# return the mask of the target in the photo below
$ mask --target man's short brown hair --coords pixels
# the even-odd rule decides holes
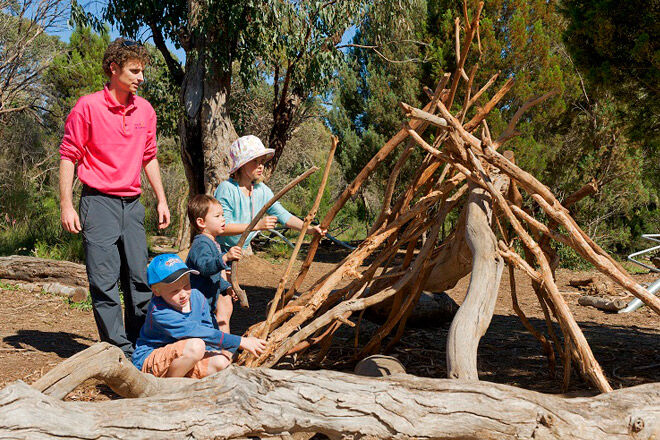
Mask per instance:
[[[194,196],[189,200],[187,212],[189,220],[193,229],[194,229],[198,232],[201,232],[196,222],[196,218],[205,218],[211,206],[215,204],[220,204],[220,202],[215,198],[205,194],[199,194]]]
[[[150,61],[150,57],[145,47],[140,43],[133,40],[122,38],[118,38],[109,44],[104,54],[102,65],[104,71],[109,79],[112,75],[111,69],[110,67],[112,63],[116,63],[122,69],[128,60],[137,60],[145,67]]]

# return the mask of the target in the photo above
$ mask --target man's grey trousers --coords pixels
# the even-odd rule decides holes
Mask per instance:
[[[95,319],[101,340],[111,343],[121,348],[130,360],[141,327],[144,322],[151,293],[147,283],[146,270],[148,255],[144,225],[145,209],[138,197],[121,197],[104,194],[84,185],[79,207],[83,241],[86,258],[86,265]],[[119,289],[119,283],[123,292],[124,304],[123,320]]]

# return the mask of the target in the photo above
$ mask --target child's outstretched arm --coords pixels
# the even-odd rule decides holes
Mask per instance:
[[[255,356],[259,355],[265,351],[266,344],[265,340],[254,337],[241,337],[241,340],[239,348],[246,350]]]
[[[301,231],[303,227],[303,221],[299,218],[295,216],[291,216],[289,220],[287,221],[286,226],[290,228],[297,229],[295,230]],[[319,225],[311,225],[307,230],[308,235],[309,234],[313,233],[321,236],[325,236],[327,232],[327,229],[321,229]]]
[[[219,235],[224,236],[229,236],[242,234],[247,228],[250,224],[232,223],[227,223],[225,226],[225,230]],[[257,224],[254,228],[254,230],[264,230],[271,229],[275,227],[277,223],[277,217],[273,216],[264,216]]]

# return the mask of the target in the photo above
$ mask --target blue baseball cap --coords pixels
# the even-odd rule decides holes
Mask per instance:
[[[147,271],[147,277],[149,286],[159,283],[172,283],[176,281],[186,274],[191,273],[198,275],[198,271],[189,268],[181,259],[177,254],[162,254],[155,257],[148,266]]]

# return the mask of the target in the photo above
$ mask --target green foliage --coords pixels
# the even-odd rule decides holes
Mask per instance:
[[[161,168],[161,174],[171,216],[171,222],[169,227],[163,230],[159,230],[156,207],[157,201],[153,192],[150,188],[144,173],[142,173],[143,190],[141,200],[145,207],[145,229],[147,236],[163,235],[175,238],[182,222],[187,222],[185,203],[188,193],[188,188],[180,155],[180,148],[176,139],[159,137],[158,144],[158,158]]]
[[[88,295],[85,300],[84,300],[80,302],[75,302],[73,301],[69,298],[66,299],[68,306],[73,309],[76,309],[84,311],[92,311],[93,307],[92,303],[91,296]],[[122,301],[122,305],[123,303],[123,296],[121,297]]]
[[[62,129],[66,118],[70,111],[81,96],[95,92],[102,89],[107,79],[101,66],[104,52],[109,42],[108,33],[102,36],[95,33],[88,27],[77,27],[71,35],[69,44],[66,50],[55,58],[43,78],[48,85],[52,95],[49,108],[49,119],[57,131]]]
[[[30,110],[36,113],[46,107],[49,94],[42,80],[43,71],[48,67],[54,57],[62,50],[63,46],[59,39],[44,32],[56,28],[66,13],[68,2],[57,0],[37,4],[30,0],[20,0],[16,1],[3,1],[0,5],[0,124],[5,124],[6,116],[14,112],[24,112]]]
[[[421,54],[420,44],[414,42],[425,33],[426,4],[422,1],[411,0],[403,2],[379,2],[370,7],[353,40],[353,45],[376,46],[379,53],[356,46],[347,51],[347,65],[339,73],[341,86],[335,95],[334,104],[328,118],[331,129],[339,137],[340,143],[337,157],[347,180],[351,181],[387,140],[400,129],[401,115],[397,110],[399,100],[419,106],[423,83],[419,80],[423,75],[420,63],[411,61],[405,62],[392,62],[387,60],[401,61],[420,58]],[[391,161],[381,167],[376,181],[383,181],[392,165]]]
[[[586,72],[591,81],[607,87],[625,100],[646,95],[657,107],[660,79],[660,43],[658,39],[660,32],[660,8],[657,1],[634,0],[623,2],[617,2],[613,0],[567,0],[562,3],[562,11],[569,20],[565,35],[566,44],[578,63]]]
[[[179,101],[180,88],[173,79],[169,73],[163,56],[152,44],[145,44],[151,58],[151,62],[145,70],[145,81],[140,90],[140,95],[149,101],[157,114],[158,132],[159,137],[164,137],[178,139],[178,123],[182,115],[181,107]]]

